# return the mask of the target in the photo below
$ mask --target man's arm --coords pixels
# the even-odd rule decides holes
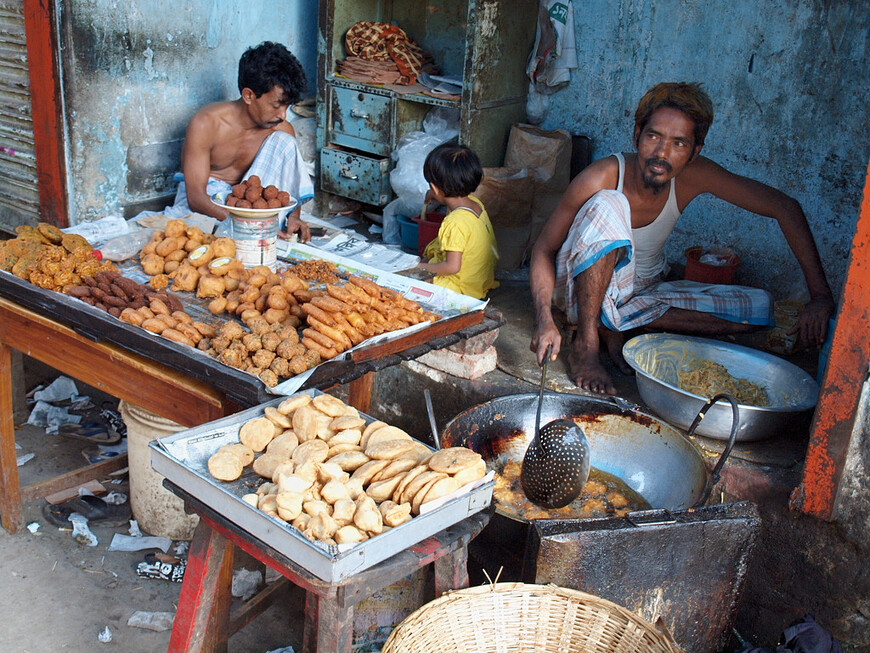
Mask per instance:
[[[209,197],[206,190],[210,174],[210,153],[212,145],[211,139],[214,130],[205,117],[197,114],[191,120],[186,131],[186,135],[182,150],[182,171],[184,176],[189,208],[193,211],[223,220],[228,216],[228,212],[214,204]]]
[[[798,333],[800,341],[808,345],[820,346],[824,342],[828,321],[833,312],[834,304],[832,294],[826,279],[817,248],[802,208],[796,200],[782,192],[755,180],[731,173],[708,159],[701,157],[684,171],[691,174],[686,178],[699,193],[708,192],[730,203],[760,215],[776,219],[802,270],[810,295],[810,300],[804,308],[793,333]]]
[[[554,212],[548,220],[533,246],[530,263],[530,284],[535,315],[534,335],[529,348],[537,353],[538,363],[542,364],[548,346],[552,345],[551,360],[556,360],[561,348],[561,335],[553,319],[551,308],[556,279],[555,258],[566,238],[577,213],[590,197],[600,190],[616,186],[618,164],[612,156],[592,163],[572,181]]]

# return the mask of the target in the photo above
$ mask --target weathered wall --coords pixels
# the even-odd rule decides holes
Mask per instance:
[[[199,107],[209,102],[238,98],[236,78],[239,57],[245,49],[266,40],[282,42],[299,57],[309,81],[309,92],[313,94],[315,77],[317,0],[302,0],[277,4],[263,0],[240,1],[194,0],[179,3],[162,0],[72,0],[58,3],[62,44],[63,95],[66,116],[71,224],[112,214],[135,213],[138,204],[174,191],[172,176],[179,168],[180,151],[187,121]]]
[[[594,0],[573,3],[580,70],[573,72],[570,86],[553,96],[545,128],[564,128],[593,137],[595,159],[617,151],[632,151],[633,112],[644,91],[659,81],[702,81],[714,101],[716,116],[702,153],[731,170],[775,186],[799,200],[807,214],[836,298],[841,287],[860,202],[870,143],[867,131],[870,53],[870,3],[841,0],[775,0],[765,3],[743,0],[705,2],[698,0]],[[779,297],[800,297],[805,292],[802,276],[775,222],[754,216],[712,197],[701,197],[686,210],[668,247],[669,260],[684,262],[682,251],[690,245],[720,242],[734,246],[744,262],[739,281],[765,287]]]

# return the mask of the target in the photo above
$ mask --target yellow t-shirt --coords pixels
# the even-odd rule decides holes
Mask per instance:
[[[469,209],[459,208],[452,211],[445,217],[440,227],[437,238],[427,245],[425,255],[429,257],[432,264],[446,260],[446,251],[456,251],[462,253],[461,267],[459,273],[448,275],[436,275],[433,280],[434,284],[480,299],[484,298],[489,290],[499,286],[494,277],[498,253],[493,228],[482,202],[470,194],[468,198],[472,200],[481,208],[479,216]]]

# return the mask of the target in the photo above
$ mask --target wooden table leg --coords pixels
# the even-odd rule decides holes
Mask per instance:
[[[20,483],[17,467],[17,458],[15,450],[12,386],[12,354],[9,346],[0,342],[0,519],[2,526],[11,533],[15,533],[23,524]]]
[[[467,546],[463,546],[455,551],[439,558],[434,562],[435,578],[435,593],[436,599],[449,590],[468,588],[469,584],[469,578],[467,570]]]
[[[352,649],[353,637],[353,607],[340,607],[336,591],[334,590],[326,596],[320,596],[310,591],[306,591],[305,618],[302,649],[303,653],[350,653]]]
[[[233,564],[233,545],[201,520],[196,529],[188,554],[188,560],[168,649],[168,653],[209,652],[227,652]]]
[[[374,372],[369,372],[350,382],[348,389],[348,403],[359,411],[365,413],[369,412],[373,386],[374,376]]]

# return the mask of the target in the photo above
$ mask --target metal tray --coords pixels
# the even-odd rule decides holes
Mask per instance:
[[[278,405],[285,397],[204,425],[150,442],[152,467],[159,473],[248,533],[276,550],[312,574],[325,581],[337,583],[396,554],[454,524],[486,508],[491,502],[494,483],[490,478],[464,489],[454,496],[447,497],[445,502],[403,524],[362,543],[351,545],[321,545],[310,541],[297,530],[282,520],[269,516],[241,500],[241,496],[252,491],[263,480],[247,467],[241,479],[233,482],[221,482],[212,478],[207,469],[207,460],[220,446],[238,441],[238,432],[244,422],[264,414],[265,407]],[[299,394],[319,395],[320,391],[312,389]],[[367,423],[375,418],[360,413]]]

